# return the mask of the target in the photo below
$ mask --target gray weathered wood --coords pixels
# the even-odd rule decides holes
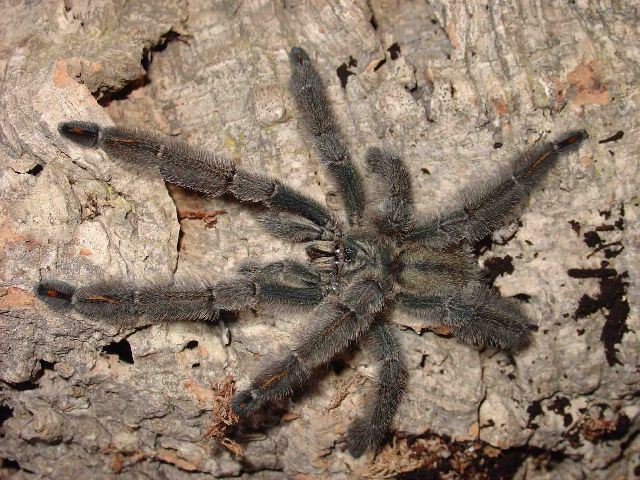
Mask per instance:
[[[155,478],[255,476],[259,478],[382,477],[430,466],[424,438],[410,446],[405,437],[430,432],[454,443],[479,439],[494,447],[523,453],[515,466],[525,478],[622,478],[638,469],[640,319],[638,314],[640,98],[639,8],[637,2],[591,1],[484,2],[462,1],[169,1],[76,0],[4,4],[0,27],[0,238],[0,453],[6,473],[38,478]],[[123,330],[76,315],[60,315],[37,303],[29,289],[41,278],[60,278],[76,284],[123,276],[137,281],[197,273],[220,278],[245,258],[302,257],[302,250],[271,238],[259,229],[250,211],[224,199],[204,199],[173,187],[168,191],[157,174],[125,167],[99,153],[79,149],[58,137],[56,125],[67,118],[136,125],[166,133],[232,158],[244,167],[269,172],[335,207],[326,179],[300,135],[287,85],[289,48],[297,44],[307,49],[316,61],[359,166],[369,145],[385,146],[405,157],[412,172],[419,209],[440,208],[466,181],[487,175],[538,139],[585,127],[591,137],[579,151],[561,161],[479,261],[504,268],[495,283],[503,295],[529,298],[525,308],[538,327],[532,346],[512,359],[501,353],[481,352],[431,332],[414,333],[410,319],[395,313],[410,370],[409,388],[395,423],[397,440],[376,458],[350,459],[339,440],[360,406],[362,386],[374,368],[360,351],[343,357],[346,369],[329,369],[313,387],[282,407],[291,414],[246,442],[243,461],[204,437],[213,402],[211,387],[229,373],[244,383],[263,356],[284,345],[298,324],[312,319],[245,314],[223,326],[180,323]],[[176,219],[184,210],[224,211],[211,229],[198,219]],[[125,339],[135,363],[128,363],[104,347]],[[544,451],[558,453],[549,473],[536,469],[534,458]],[[605,278],[576,278],[604,264],[609,270]],[[576,315],[592,298],[600,302],[589,315]],[[444,439],[436,458],[449,456]]]

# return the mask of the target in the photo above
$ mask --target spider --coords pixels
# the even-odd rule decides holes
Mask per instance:
[[[341,219],[321,203],[275,179],[241,169],[227,159],[145,131],[108,127],[81,121],[62,122],[57,129],[63,137],[87,148],[99,148],[116,159],[155,167],[167,181],[213,197],[225,194],[260,206],[258,220],[269,233],[291,242],[306,244],[307,263],[286,260],[270,263],[249,262],[242,265],[233,277],[214,283],[203,279],[165,285],[134,286],[122,281],[77,288],[57,280],[42,281],[34,287],[38,297],[57,310],[73,309],[86,316],[106,319],[124,325],[132,325],[134,317],[145,316],[149,322],[215,320],[220,310],[307,308],[312,321],[282,358],[266,361],[247,387],[234,395],[231,408],[240,417],[245,417],[270,402],[288,397],[303,387],[316,369],[355,342],[360,342],[379,366],[366,398],[366,405],[347,430],[347,450],[355,457],[382,444],[392,424],[409,376],[400,344],[388,320],[394,308],[410,312],[427,328],[441,327],[464,342],[513,352],[529,343],[530,325],[514,299],[501,298],[484,283],[469,246],[497,228],[513,207],[521,201],[560,155],[576,149],[587,136],[585,131],[570,132],[559,142],[547,143],[518,158],[492,180],[464,190],[457,201],[447,209],[422,217],[415,215],[410,174],[403,161],[391,152],[369,147],[365,162],[382,192],[380,202],[366,202],[363,180],[354,164],[325,92],[323,83],[305,50],[295,47],[290,52],[291,76],[289,85],[299,112],[304,133],[333,181],[347,214]]]

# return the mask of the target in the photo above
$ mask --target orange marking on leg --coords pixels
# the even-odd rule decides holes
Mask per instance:
[[[429,327],[429,329],[436,333],[440,335],[444,335],[446,336],[451,334],[452,333],[452,329],[448,326],[444,325],[437,325]]]
[[[89,296],[85,298],[85,300],[90,301],[109,303],[113,304],[117,304],[119,302],[118,301],[111,297],[100,295],[92,295],[94,296]]]
[[[110,140],[116,143],[129,144],[134,144],[139,143],[138,141],[134,139],[130,139],[122,137],[112,137]]]
[[[572,144],[576,142],[578,139],[579,138],[578,135],[574,135],[564,140],[562,143]]]
[[[531,174],[550,154],[552,152],[547,152],[534,161],[527,171],[526,174],[527,175]]]
[[[286,375],[286,372],[281,372],[270,377],[260,384],[260,388],[262,389],[267,387],[276,381],[282,378]]]

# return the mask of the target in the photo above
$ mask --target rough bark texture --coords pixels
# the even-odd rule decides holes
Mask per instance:
[[[626,478],[639,475],[640,383],[639,253],[640,35],[638,2],[592,1],[483,2],[465,1],[181,1],[68,0],[43,2],[2,2],[0,54],[0,306],[0,477],[36,478],[172,478],[193,477],[322,478],[420,476],[429,473],[465,476],[479,473],[522,478]],[[316,61],[359,165],[368,145],[384,146],[400,153],[410,164],[419,209],[439,208],[467,180],[488,175],[539,138],[585,127],[591,137],[578,152],[564,159],[513,218],[513,223],[479,245],[480,258],[504,296],[519,296],[537,327],[531,347],[515,356],[477,350],[431,332],[414,332],[410,319],[395,313],[410,370],[408,390],[397,417],[395,438],[379,455],[353,460],[344,449],[343,434],[361,406],[361,388],[373,371],[367,356],[356,349],[332,364],[306,392],[262,415],[251,434],[237,435],[245,453],[239,459],[206,435],[218,385],[228,374],[245,383],[263,356],[286,344],[297,324],[311,319],[244,314],[220,324],[175,324],[123,330],[73,314],[59,315],[35,301],[30,288],[43,277],[87,284],[105,278],[149,279],[194,272],[220,279],[244,258],[302,257],[302,250],[266,236],[248,210],[224,199],[205,199],[173,187],[167,188],[156,174],[121,166],[100,153],[78,149],[58,136],[55,125],[69,119],[144,126],[229,156],[244,167],[269,172],[335,206],[324,175],[300,135],[287,86],[290,46],[304,46]]]

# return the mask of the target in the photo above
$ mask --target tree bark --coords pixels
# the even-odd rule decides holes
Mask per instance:
[[[639,8],[634,2],[556,1],[519,2],[427,1],[180,1],[68,0],[5,5],[0,23],[0,65],[4,73],[0,93],[0,431],[1,478],[148,478],[216,477],[297,478],[389,478],[402,473],[533,478],[616,478],[639,474],[640,319],[638,314],[640,97]],[[57,123],[72,119],[137,126],[167,134],[229,157],[247,169],[268,172],[336,208],[336,196],[300,133],[288,88],[288,53],[291,46],[305,47],[316,63],[359,167],[368,146],[382,146],[403,156],[411,170],[417,207],[423,212],[444,207],[463,184],[486,177],[539,140],[584,127],[590,136],[577,153],[564,157],[503,229],[478,244],[479,260],[503,295],[519,297],[536,327],[531,346],[515,355],[477,350],[434,332],[413,330],[411,318],[393,313],[411,374],[390,444],[355,461],[345,452],[344,433],[364,401],[361,392],[375,370],[368,356],[356,348],[333,362],[304,393],[269,409],[242,431],[226,431],[245,451],[239,458],[206,433],[219,409],[227,374],[244,385],[264,356],[280,351],[309,317],[245,313],[210,324],[179,323],[123,329],[76,314],[58,314],[36,301],[31,287],[42,278],[58,278],[77,285],[122,278],[137,282],[192,275],[225,278],[244,259],[304,258],[301,248],[270,237],[259,228],[251,211],[227,199],[208,199],[164,183],[156,173],[122,165],[99,152],[80,149],[58,136]]]

